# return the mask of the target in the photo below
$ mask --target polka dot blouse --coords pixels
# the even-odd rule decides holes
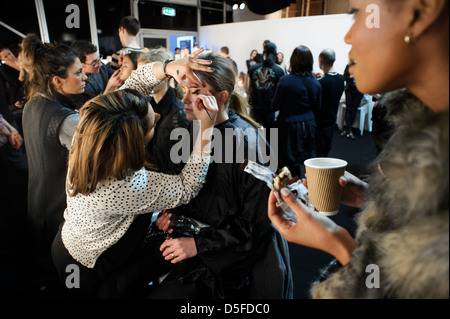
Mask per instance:
[[[185,204],[198,195],[204,183],[210,160],[209,156],[203,158],[193,153],[189,161],[179,175],[169,175],[146,170],[145,168],[130,174],[124,180],[118,180],[113,177],[98,184],[96,190],[87,196],[81,194],[71,197],[67,192],[67,207],[64,214],[65,222],[62,229],[62,241],[73,258],[88,268],[93,268],[98,257],[121,238],[126,232],[137,215],[156,212]]]
[[[153,66],[157,63],[151,63],[140,66],[137,70],[132,72],[132,73],[121,88],[122,89],[128,88],[137,90],[138,91],[146,96],[150,96],[152,93],[154,88],[162,82],[155,77],[153,73]]]
[[[112,177],[105,181],[99,183],[95,191],[87,196],[80,194],[72,197],[67,194],[67,207],[64,214],[65,222],[62,229],[62,241],[73,258],[88,268],[93,268],[98,257],[121,238],[125,234],[137,215],[156,212],[165,209],[173,208],[187,203],[197,195],[201,189],[205,180],[211,157],[202,157],[194,153],[179,175],[170,175],[149,171],[144,168],[136,172],[130,173],[124,180],[118,180]],[[132,73],[121,89],[128,88],[136,89],[148,97],[155,86],[161,83],[153,74],[153,63],[142,66]]]

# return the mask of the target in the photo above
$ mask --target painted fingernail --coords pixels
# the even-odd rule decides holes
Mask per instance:
[[[289,196],[290,194],[289,190],[286,188],[282,188],[281,191],[282,196]]]

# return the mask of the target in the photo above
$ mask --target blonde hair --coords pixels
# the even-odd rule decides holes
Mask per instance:
[[[161,47],[163,48],[149,49],[148,51],[144,52],[141,53],[138,59],[138,63],[142,63],[140,62],[146,63],[159,62],[163,62],[169,59],[172,59],[172,55],[170,51],[165,48]]]
[[[196,73],[201,80],[209,84],[216,93],[219,93],[226,90],[229,94],[228,103],[228,109],[236,112],[239,116],[256,128],[260,128],[260,124],[255,121],[247,112],[249,105],[247,99],[238,92],[235,88],[237,75],[234,67],[228,59],[213,53],[208,53],[199,57],[199,58],[212,61],[210,67],[214,68],[214,72],[195,71]]]
[[[98,183],[110,177],[114,177],[119,180],[123,179],[131,172],[141,169],[146,163],[145,136],[149,129],[148,124],[148,112],[149,108],[147,99],[140,93],[131,89],[113,91],[112,93],[97,96],[86,103],[80,110],[80,120],[76,130],[72,147],[69,153],[69,165],[68,186],[70,197],[79,194],[88,195],[95,191]]]
[[[163,47],[159,48],[151,49],[149,51],[141,53],[138,59],[138,64],[141,63],[146,63],[144,64],[155,62],[164,62],[167,60],[172,59],[172,55],[170,51],[167,49]],[[171,78],[171,82],[169,82],[169,86],[170,85],[174,88],[176,95],[176,96],[179,100],[183,99],[184,94],[181,85],[172,79]]]

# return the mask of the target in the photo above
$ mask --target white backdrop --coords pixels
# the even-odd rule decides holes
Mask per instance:
[[[352,16],[347,14],[332,15],[268,20],[252,21],[199,27],[199,42],[200,46],[218,53],[223,45],[230,48],[230,56],[238,65],[239,72],[247,73],[246,61],[249,57],[251,51],[256,48],[261,54],[264,40],[270,40],[276,44],[279,52],[284,52],[286,66],[289,67],[289,61],[294,48],[300,45],[307,45],[314,55],[314,72],[320,72],[318,64],[318,56],[323,49],[331,48],[336,51],[337,59],[335,63],[335,70],[342,74],[348,62],[349,45],[345,44],[344,38],[352,24]]]

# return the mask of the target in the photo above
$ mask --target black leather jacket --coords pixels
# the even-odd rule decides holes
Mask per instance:
[[[230,298],[243,297],[238,291],[254,286],[266,280],[264,292],[259,287],[255,297],[284,298],[290,295],[291,286],[289,265],[284,264],[289,261],[288,252],[284,240],[280,237],[275,236],[276,230],[272,227],[267,215],[267,205],[269,190],[266,184],[241,170],[242,162],[234,160],[231,164],[224,161],[229,157],[230,146],[225,138],[225,129],[230,128],[235,130],[240,129],[245,132],[248,128],[254,133],[257,130],[235,113],[231,111],[229,120],[216,126],[215,138],[222,139],[222,163],[213,155],[204,187],[197,196],[188,204],[179,208],[180,213],[209,225],[211,227],[202,228],[198,234],[194,235],[198,255],[182,264],[178,278],[189,281],[200,281],[211,289],[212,295],[201,297],[210,298],[221,297]],[[259,148],[256,134],[247,134],[234,138],[232,146],[235,154],[237,149],[244,147],[244,154],[253,148]],[[268,273],[272,273],[274,280],[265,277]],[[264,272],[264,278],[257,277]],[[283,263],[286,269],[279,266]]]
[[[155,135],[148,145],[147,149],[151,155],[153,160],[158,167],[158,171],[171,175],[179,174],[184,166],[184,163],[174,164],[170,157],[170,152],[173,146],[180,141],[181,137],[176,140],[170,140],[170,136],[173,129],[182,128],[189,130],[190,123],[186,118],[184,108],[184,104],[176,97],[175,92],[170,86],[168,91],[158,104],[152,99],[151,103],[155,112],[160,114],[161,117],[156,126]]]

